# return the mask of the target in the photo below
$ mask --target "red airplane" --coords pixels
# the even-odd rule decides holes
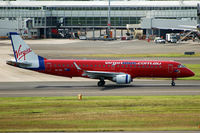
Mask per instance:
[[[171,86],[175,86],[174,80],[177,78],[194,76],[195,75],[191,70],[187,68],[183,65],[177,62],[171,61],[145,61],[123,60],[63,60],[47,59],[37,55],[33,51],[22,39],[19,34],[16,33],[11,31],[10,36],[14,53],[15,61],[7,61],[7,64],[15,66],[22,68],[36,71],[44,73],[49,74],[68,77],[82,77],[95,79],[99,79],[98,86],[105,86],[105,79],[110,80],[119,84],[127,84],[131,83],[133,78],[141,77],[172,78]]]

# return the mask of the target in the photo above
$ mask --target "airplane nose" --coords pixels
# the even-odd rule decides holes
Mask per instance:
[[[195,76],[195,73],[191,71],[191,76]]]
[[[195,74],[195,73],[188,69],[188,76],[194,76]]]

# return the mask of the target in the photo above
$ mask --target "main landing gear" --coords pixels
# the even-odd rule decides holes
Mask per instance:
[[[175,81],[174,83],[175,78],[172,78],[171,86],[175,86]]]
[[[101,87],[105,85],[105,83],[104,79],[100,79],[100,81],[96,84],[100,87]]]

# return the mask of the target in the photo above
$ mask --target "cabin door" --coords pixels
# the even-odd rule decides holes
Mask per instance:
[[[52,67],[52,63],[47,63],[46,66],[46,70],[49,72],[51,72]]]
[[[173,64],[169,64],[168,67],[168,71],[170,74],[173,73]]]

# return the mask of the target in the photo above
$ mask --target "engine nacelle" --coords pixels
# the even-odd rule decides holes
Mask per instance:
[[[123,75],[115,75],[117,76],[113,78],[113,81],[117,83],[118,84],[129,84],[132,80],[130,75],[129,74],[125,74]]]

